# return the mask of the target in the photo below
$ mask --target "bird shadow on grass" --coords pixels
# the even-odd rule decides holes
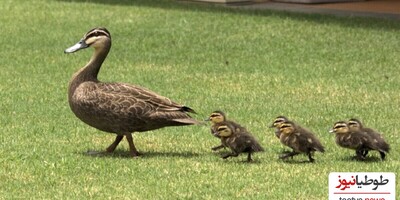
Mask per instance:
[[[198,157],[200,154],[195,153],[191,152],[153,152],[155,151],[145,152],[141,151],[140,153],[141,155],[135,158],[143,158],[164,157],[181,157],[185,158]],[[85,156],[94,157],[116,158],[133,158],[129,152],[130,151],[117,150],[111,153],[103,151],[91,150],[79,153]]]
[[[365,158],[365,160],[359,160],[355,157],[357,156],[347,156],[349,157],[345,157],[340,160],[343,161],[358,162],[371,163],[376,162],[380,162],[381,160],[380,158],[376,157],[372,157],[370,156]]]
[[[311,162],[308,160],[302,160],[288,159],[284,159],[286,160],[278,159],[280,160],[284,163],[289,164],[312,164],[316,162],[317,161]]]

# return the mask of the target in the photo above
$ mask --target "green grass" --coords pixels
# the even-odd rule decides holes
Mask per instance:
[[[91,1],[16,1],[6,0],[0,2],[0,59],[0,107],[1,111],[0,164],[0,199],[233,199],[328,199],[328,173],[334,171],[349,171],[394,172],[399,176],[399,146],[400,58],[400,26],[399,22],[378,19],[296,14],[278,12],[238,10],[172,1],[95,0]],[[118,81],[139,84],[191,107],[199,113],[195,118],[204,119],[212,110],[223,109],[230,118],[244,125],[260,140],[266,151],[255,155],[255,164],[244,163],[245,156],[223,160],[209,149],[220,142],[210,135],[207,126],[173,127],[134,135],[136,146],[145,155],[137,159],[127,158],[127,143],[123,141],[113,156],[95,157],[85,154],[89,150],[102,150],[113,141],[114,135],[103,133],[80,122],[70,111],[67,100],[67,86],[71,75],[87,62],[92,53],[91,48],[71,55],[64,55],[63,50],[77,42],[84,33],[94,26],[106,26],[112,34],[113,46],[99,77],[102,81]],[[382,132],[393,149],[386,161],[355,162],[349,159],[355,152],[337,147],[334,142],[334,136],[327,133],[333,122],[357,116],[368,125]],[[276,116],[284,114],[314,131],[326,147],[326,154],[315,153],[316,164],[285,163],[276,158],[283,148],[268,126]],[[306,156],[297,156],[294,161],[306,160]],[[377,152],[372,152],[372,157],[378,157]],[[395,188],[400,192],[400,183]]]

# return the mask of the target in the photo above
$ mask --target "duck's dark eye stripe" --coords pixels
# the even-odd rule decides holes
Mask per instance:
[[[287,128],[292,126],[289,125],[285,125],[281,126],[281,128]]]
[[[334,127],[335,129],[347,127],[344,125],[338,125]]]
[[[219,116],[219,114],[212,114],[211,117],[215,117]]]

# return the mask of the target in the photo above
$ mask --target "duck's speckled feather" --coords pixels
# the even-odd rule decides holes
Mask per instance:
[[[73,110],[77,117],[86,123],[103,131],[115,133],[122,133],[151,130],[167,126],[175,126],[191,124],[196,124],[197,122],[184,112],[186,108],[176,103],[165,97],[161,96],[142,87],[120,83],[84,82],[77,87],[70,102]]]

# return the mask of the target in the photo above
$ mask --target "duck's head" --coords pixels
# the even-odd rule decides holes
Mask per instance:
[[[231,128],[227,123],[226,125],[222,125],[217,128],[217,133],[216,135],[220,137],[229,137],[233,134],[232,130],[232,126]]]
[[[358,131],[363,128],[363,126],[360,120],[353,118],[348,121],[348,126],[350,131]]]
[[[333,133],[340,134],[349,132],[349,128],[347,122],[343,121],[339,121],[335,123],[334,122],[333,128],[328,132]]]
[[[296,125],[294,123],[290,121],[285,121],[287,122],[282,122],[279,126],[279,130],[281,134],[289,135],[295,132],[296,128]]]
[[[210,117],[204,120],[208,121],[211,121],[213,123],[220,123],[226,120],[225,118],[225,114],[221,111],[216,111],[212,112],[210,116],[208,116]]]
[[[99,47],[103,47],[106,45],[110,45],[111,43],[111,37],[110,33],[107,29],[102,27],[98,27],[91,30],[87,32],[79,42],[65,50],[64,53],[73,53],[82,49],[84,49],[88,47],[92,47],[96,48]]]
[[[274,121],[270,127],[271,128],[279,128],[280,125],[285,122],[289,121],[289,119],[287,117],[283,116],[278,116]]]

